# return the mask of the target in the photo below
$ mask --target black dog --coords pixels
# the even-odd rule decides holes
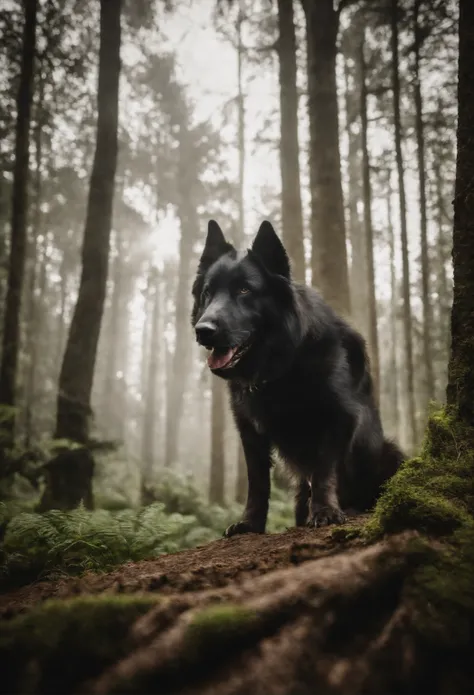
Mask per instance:
[[[332,311],[316,290],[291,282],[289,259],[271,224],[263,221],[250,251],[241,256],[229,245],[216,221],[210,221],[206,242],[193,287],[194,303],[192,321],[198,342],[210,350],[208,364],[213,373],[228,380],[233,411],[245,453],[248,473],[248,497],[243,520],[227,528],[226,535],[265,531],[270,491],[271,451],[275,447],[297,477],[295,524],[318,526],[345,521],[344,508],[366,510],[372,506],[383,482],[395,472],[404,457],[394,444],[384,438],[379,415],[373,396],[372,382],[363,338]]]

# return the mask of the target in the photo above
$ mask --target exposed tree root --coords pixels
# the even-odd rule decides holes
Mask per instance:
[[[441,686],[461,656],[444,651],[438,655],[438,648],[418,630],[415,610],[406,587],[425,554],[413,541],[414,535],[405,534],[354,553],[323,558],[292,569],[280,570],[238,587],[232,586],[219,592],[207,592],[194,597],[193,605],[178,604],[171,599],[155,607],[137,622],[131,631],[137,647],[90,686],[93,693],[180,693],[206,695],[268,694],[341,693],[421,693],[448,692]]]

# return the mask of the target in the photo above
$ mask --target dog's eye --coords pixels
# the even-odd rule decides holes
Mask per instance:
[[[244,295],[249,293],[250,291],[248,287],[243,286],[238,289],[238,294],[240,295]]]

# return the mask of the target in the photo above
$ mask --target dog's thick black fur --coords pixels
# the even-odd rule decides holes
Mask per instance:
[[[198,342],[210,350],[208,363],[214,374],[228,380],[232,408],[245,452],[248,474],[248,498],[243,519],[227,529],[226,535],[265,531],[270,491],[271,452],[276,449],[297,477],[295,513],[296,524],[317,526],[345,521],[343,509],[366,510],[372,506],[383,482],[393,475],[404,457],[395,444],[385,439],[374,398],[365,344],[361,336],[331,309],[316,290],[291,282],[289,259],[270,222],[263,222],[250,250],[242,256],[226,241],[218,223],[211,221],[193,289],[194,302],[192,320]]]

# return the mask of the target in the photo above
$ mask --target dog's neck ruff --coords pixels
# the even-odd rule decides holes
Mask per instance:
[[[263,379],[259,380],[251,381],[238,380],[239,385],[242,390],[251,393],[253,393],[259,390],[271,380],[268,379]]]

